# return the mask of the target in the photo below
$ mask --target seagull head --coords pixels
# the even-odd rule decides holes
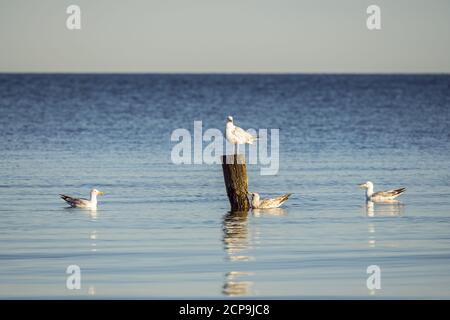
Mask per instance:
[[[233,123],[233,117],[232,116],[228,116],[227,118],[227,122],[229,122]]]
[[[98,195],[104,195],[104,192],[102,192],[96,189],[92,189],[91,192],[91,194]]]
[[[252,196],[252,198],[259,198],[259,194],[255,192],[250,193],[248,194]]]
[[[367,181],[367,182],[359,184],[358,186],[361,188],[368,189],[373,188],[373,183],[369,181]]]

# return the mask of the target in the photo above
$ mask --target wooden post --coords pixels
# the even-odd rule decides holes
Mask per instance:
[[[245,160],[245,156],[241,154],[227,155],[222,156],[222,165],[225,185],[228,197],[231,207],[231,211],[242,211],[247,212],[250,208],[250,203],[248,199],[248,180]]]

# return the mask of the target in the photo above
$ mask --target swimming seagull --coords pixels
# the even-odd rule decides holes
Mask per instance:
[[[99,191],[96,189],[92,189],[90,193],[90,199],[78,198],[76,198],[62,194],[60,194],[61,198],[68,203],[71,207],[84,208],[95,209],[97,206],[97,195],[103,195],[104,193]]]
[[[228,116],[227,118],[226,129],[226,138],[229,142],[235,146],[235,145],[244,144],[254,144],[252,143],[258,139],[254,136],[247,132],[241,128],[234,125],[232,116]],[[236,147],[234,147],[235,153],[234,151],[235,155],[237,152]]]
[[[252,197],[252,201],[251,202],[252,208],[257,209],[268,209],[277,208],[286,201],[288,200],[288,199],[291,195],[291,193],[279,196],[275,198],[270,198],[261,200],[259,194],[254,192],[255,193],[251,193]]]
[[[368,181],[367,182],[360,184],[359,183],[359,187],[367,189],[366,190],[366,200],[369,201],[379,201],[392,200],[399,196],[400,195],[405,192],[406,188],[393,189],[391,190],[376,192],[373,191],[374,187],[372,182]]]

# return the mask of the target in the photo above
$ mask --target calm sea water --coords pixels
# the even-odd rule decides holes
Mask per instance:
[[[0,298],[212,298],[243,297],[294,298],[312,297],[365,298],[450,298],[450,76],[387,75],[383,76],[327,75],[2,75],[0,80]],[[220,165],[173,165],[170,158],[172,131],[177,128],[193,129],[193,120],[202,120],[204,128],[223,128],[228,114],[243,128],[280,128],[280,170],[276,176],[260,176],[260,165],[248,165],[250,189],[268,197],[291,191],[293,196],[278,214],[250,212],[246,215],[230,215]],[[400,204],[365,206],[363,192],[356,183],[372,180],[377,190],[405,186],[407,191]],[[86,196],[93,186],[104,191],[97,212],[66,208],[58,193]],[[81,269],[81,290],[67,290],[66,267],[77,264]],[[377,264],[381,270],[381,290],[371,290],[366,287],[366,268]]]

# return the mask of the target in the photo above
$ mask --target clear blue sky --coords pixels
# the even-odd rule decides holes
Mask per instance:
[[[429,72],[450,73],[450,0],[341,0],[131,0],[127,1],[119,0],[0,0],[0,72]],[[371,3],[381,6],[382,30],[370,32],[366,27],[366,9]],[[71,31],[66,28],[66,7],[74,3],[81,7],[82,30]]]

